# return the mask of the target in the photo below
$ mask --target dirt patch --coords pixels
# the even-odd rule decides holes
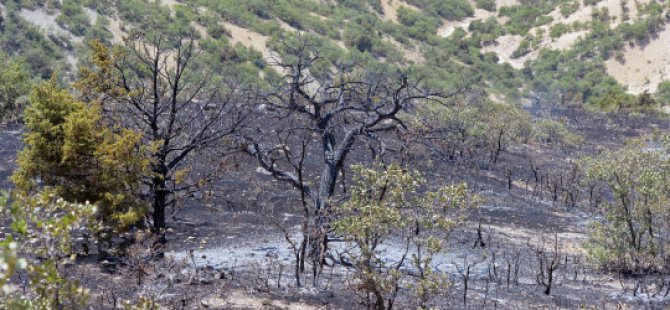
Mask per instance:
[[[568,16],[563,16],[560,12],[560,8],[557,8],[549,14],[553,19],[552,23],[531,29],[529,33],[537,35],[540,31],[544,32],[543,37],[537,47],[529,53],[513,60],[512,55],[523,38],[517,35],[505,35],[497,39],[497,44],[482,48],[482,52],[495,52],[502,62],[509,63],[513,68],[522,69],[526,60],[536,59],[540,49],[545,48],[556,50],[566,50],[573,46],[579,40],[587,36],[589,30],[580,30],[568,33],[556,38],[551,38],[547,35],[552,26],[559,24],[565,24],[570,25],[575,22],[590,22],[593,18],[592,14],[594,10],[599,10],[606,8],[611,17],[610,21],[611,27],[615,27],[623,21],[624,10],[621,5],[623,0],[604,0],[593,6],[586,6],[580,3],[580,8],[574,13]],[[659,47],[658,43],[639,53],[633,52],[630,58],[638,62],[645,62],[651,67],[651,71],[640,68],[639,64],[634,64],[633,70],[640,72],[634,77],[628,75],[631,68],[619,68],[614,64],[608,65],[608,70],[612,71],[611,75],[623,72],[622,79],[626,79],[625,83],[616,77],[623,84],[631,85],[631,92],[640,93],[646,89],[652,91],[662,78],[650,75],[665,75],[665,67],[659,69],[654,63],[660,58],[665,58],[664,49]],[[494,15],[487,11],[477,10],[475,16],[461,21],[447,21],[438,31],[439,36],[448,37],[459,27],[466,30],[473,21],[487,18]],[[648,4],[650,0],[644,0],[633,3],[627,2],[626,9],[629,17],[626,22],[631,23],[640,17],[638,7]],[[498,17],[498,23],[505,23],[502,19]],[[661,38],[655,41],[668,42]],[[627,49],[624,53],[628,54],[631,49]],[[642,86],[649,83],[651,87]],[[646,57],[639,57],[643,53]]]
[[[508,6],[518,5],[521,3],[517,0],[496,0],[496,5],[498,9],[498,11],[501,7]]]
[[[592,14],[595,9],[600,10],[606,8],[610,17],[610,23],[612,27],[615,27],[623,21],[624,9],[623,11],[622,2],[626,2],[626,10],[629,18],[626,22],[630,23],[639,17],[638,5],[642,6],[648,4],[650,0],[633,1],[617,0],[604,0],[593,6],[585,6],[580,0],[580,7],[576,12],[566,17],[560,13],[560,7],[558,7],[548,15],[554,19],[551,23],[545,27],[550,27],[558,23],[571,24],[578,21],[583,23],[591,21],[593,18]]]
[[[449,37],[457,28],[461,28],[467,31],[470,25],[473,21],[482,20],[486,19],[492,16],[495,16],[495,13],[480,9],[476,9],[474,16],[465,19],[460,21],[453,21],[445,20],[443,26],[438,29],[438,35],[444,37]]]
[[[637,45],[633,47],[627,46],[623,52],[624,57],[622,62],[613,57],[605,62],[607,73],[616,79],[620,84],[628,86],[628,92],[635,94],[639,94],[645,91],[656,92],[659,83],[667,79],[670,72],[670,50],[667,43],[670,42],[670,27],[666,27],[658,36],[643,47]]]
[[[122,43],[127,36],[126,32],[122,30],[122,26],[121,21],[117,18],[112,18],[114,19],[109,19],[109,25],[108,29],[112,34],[113,36],[112,41],[115,43]]]
[[[173,0],[159,0],[159,2],[163,5],[168,6],[171,10],[172,8],[172,7],[176,5],[179,5],[184,4],[179,1]]]
[[[61,27],[56,21],[56,15],[49,15],[43,8],[39,8],[34,10],[20,9],[19,15],[27,21],[35,25],[40,28],[43,32],[64,35],[70,37],[71,41],[76,43],[80,43],[83,41],[83,37],[77,36],[74,35],[67,30]]]
[[[255,49],[261,52],[266,59],[272,58],[273,55],[267,47],[267,42],[269,41],[269,37],[245,28],[240,27],[231,23],[223,22],[224,27],[230,30],[231,37],[232,41],[231,42],[233,45],[239,43],[246,47]]]
[[[525,58],[519,58],[513,59],[512,55],[519,45],[524,38],[519,35],[505,35],[497,38],[497,44],[493,45],[487,46],[481,49],[482,52],[494,52],[498,55],[500,64],[504,62],[509,63],[513,67],[517,69],[523,68]]]
[[[273,309],[296,310],[308,310],[327,309],[325,306],[315,306],[309,305],[303,302],[292,302],[280,300],[274,300],[253,295],[237,290],[239,291],[226,292],[225,297],[213,297],[205,299],[201,302],[202,306],[209,309]]]

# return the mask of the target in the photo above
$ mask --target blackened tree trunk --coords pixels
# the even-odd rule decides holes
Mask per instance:
[[[255,123],[260,127],[251,127],[238,134],[238,144],[241,150],[255,159],[257,164],[277,180],[290,184],[309,200],[310,212],[306,212],[305,216],[315,215],[308,221],[311,227],[304,229],[304,240],[309,240],[310,254],[315,261],[322,263],[327,246],[329,229],[329,209],[337,203],[338,193],[336,185],[348,163],[350,153],[357,144],[366,144],[376,158],[383,158],[386,154],[386,140],[401,141],[396,134],[408,129],[399,116],[402,111],[410,112],[412,106],[420,100],[436,100],[450,96],[431,91],[421,83],[421,78],[409,78],[410,74],[394,69],[374,68],[324,58],[316,52],[318,41],[308,36],[300,34],[284,39],[277,54],[288,56],[283,59],[275,59],[271,64],[284,73],[283,82],[270,91],[258,94],[257,110]],[[301,142],[314,152],[311,162],[317,162],[312,171],[303,171],[304,166],[296,164],[302,154],[286,151],[300,148]],[[282,134],[295,136],[300,133],[302,140],[283,138]],[[336,73],[330,70],[319,73],[317,68],[335,68]],[[303,177],[313,179],[303,181]]]
[[[176,194],[194,189],[215,172],[205,172],[189,182],[179,182],[177,175],[193,166],[192,154],[216,144],[224,138],[232,135],[244,120],[248,112],[243,103],[244,91],[239,90],[237,82],[218,79],[215,71],[191,73],[191,67],[199,53],[196,45],[194,33],[187,27],[175,33],[164,31],[159,24],[152,29],[145,29],[131,34],[127,44],[113,51],[99,42],[92,43],[93,53],[93,69],[83,69],[80,89],[85,97],[101,101],[105,115],[119,124],[143,133],[143,140],[151,167],[144,180],[150,191],[147,196],[153,210],[153,230],[159,234],[166,226],[166,212],[174,203]]]
[[[168,191],[167,191],[165,182],[162,177],[154,177],[153,190],[154,195],[153,208],[153,228],[156,232],[160,232],[161,230],[165,229],[166,225],[166,211],[168,202],[167,197]]]

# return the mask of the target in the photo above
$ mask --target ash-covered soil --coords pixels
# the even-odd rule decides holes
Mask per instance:
[[[0,127],[0,188],[9,188],[10,185],[9,178],[16,164],[14,164],[16,155],[21,146],[21,133],[18,126],[13,126],[8,128],[4,128]]]
[[[549,147],[545,145],[514,145],[506,150],[496,165],[479,164],[465,167],[456,162],[434,161],[429,169],[420,165],[430,155],[417,159],[417,169],[426,171],[426,178],[437,184],[465,180],[486,201],[481,207],[470,212],[466,223],[450,236],[449,252],[436,258],[434,267],[448,273],[452,286],[442,299],[445,309],[662,309],[670,305],[670,277],[663,275],[622,275],[601,272],[587,261],[583,244],[589,223],[597,218],[581,196],[574,204],[562,194],[554,194],[551,189],[552,180],[560,176],[566,183],[576,160],[583,156],[596,154],[602,150],[621,147],[626,139],[657,130],[668,130],[668,121],[662,118],[630,118],[626,116],[593,114],[589,112],[557,109],[551,112],[552,118],[563,120],[569,128],[582,135],[586,141],[575,148]],[[293,276],[294,253],[286,237],[296,241],[300,236],[301,207],[297,191],[264,175],[249,158],[235,158],[236,164],[211,186],[221,194],[215,197],[195,196],[182,202],[182,207],[169,223],[164,258],[145,256],[155,245],[149,235],[143,243],[130,246],[128,258],[99,260],[94,256],[83,257],[69,271],[85,285],[95,289],[93,298],[105,309],[138,293],[161,294],[165,307],[175,309],[358,309],[362,307],[346,278],[350,271],[339,263],[326,266],[316,284],[310,272],[302,274],[302,286],[298,288]],[[555,239],[559,244],[560,266],[555,273],[555,283],[549,295],[544,294],[544,287],[537,283],[539,261],[538,251],[553,252]],[[6,180],[13,166],[12,159],[20,145],[18,130],[3,131],[0,141],[0,183],[4,188],[9,184]],[[393,241],[382,246],[386,258],[397,256],[400,245]],[[367,156],[362,149],[353,154],[354,160],[365,160]],[[469,265],[470,269],[466,292],[464,271]],[[539,183],[549,183],[548,188],[538,188]],[[335,252],[341,245],[332,245]]]

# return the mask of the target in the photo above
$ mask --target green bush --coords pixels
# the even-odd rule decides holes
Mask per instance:
[[[586,179],[600,197],[611,197],[596,206],[603,218],[591,223],[589,232],[590,238],[586,246],[591,260],[603,269],[624,272],[667,272],[670,255],[670,243],[667,238],[670,231],[670,208],[670,196],[667,189],[670,184],[670,167],[664,154],[669,147],[667,135],[659,139],[647,138],[634,140],[621,150],[608,151],[599,156],[584,158],[580,164],[586,175]],[[662,149],[649,149],[650,142],[660,145]]]
[[[571,32],[571,27],[565,24],[561,23],[557,23],[557,24],[551,26],[549,30],[549,36],[552,38],[556,38],[560,37],[564,34]]]
[[[509,33],[522,35],[526,35],[530,29],[550,23],[554,19],[546,14],[548,13],[546,8],[542,6],[537,6],[515,5],[501,8],[499,14],[502,16],[509,17],[505,25]]]
[[[380,165],[369,169],[357,164],[351,168],[356,174],[349,199],[337,208],[336,220],[333,224],[335,231],[344,237],[354,250],[348,252],[347,259],[352,265],[352,283],[356,283],[354,287],[366,304],[375,305],[374,309],[409,308],[427,309],[436,304],[434,298],[443,293],[448,286],[447,275],[436,270],[434,259],[446,251],[447,243],[444,236],[461,222],[460,213],[478,204],[477,200],[463,184],[442,187],[420,195],[418,189],[429,184],[416,172],[407,172],[396,164],[384,168]],[[401,247],[411,249],[411,255],[403,255],[397,259],[382,256],[384,246],[392,246],[392,240],[402,240]],[[397,290],[403,287],[408,287],[412,298],[405,303],[396,302]],[[422,270],[414,274],[412,270]]]
[[[423,11],[429,14],[436,14],[444,18],[453,20],[471,16],[473,16],[474,12],[473,8],[467,0],[408,0],[407,2],[423,9]]]
[[[572,2],[567,2],[561,5],[560,8],[560,12],[564,17],[568,17],[574,13],[579,9],[580,5],[578,1],[570,1]]]
[[[656,100],[663,106],[670,105],[670,81],[665,80],[658,84],[658,89],[656,93]]]
[[[477,7],[477,8],[492,12],[496,12],[496,1],[494,0],[475,0],[475,4]]]

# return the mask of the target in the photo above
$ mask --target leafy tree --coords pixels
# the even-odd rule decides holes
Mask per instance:
[[[667,136],[659,140],[641,139],[633,141],[623,149],[609,151],[597,157],[586,157],[581,164],[588,180],[598,184],[598,189],[612,198],[597,206],[604,219],[592,223],[590,231],[590,240],[587,247],[591,259],[605,269],[621,271],[668,271],[670,255],[670,216],[670,195],[668,189],[670,185],[670,168],[668,160],[664,155],[670,145]]]
[[[384,169],[381,165],[371,169],[356,164],[352,169],[356,175],[350,193],[350,198],[336,210],[336,219],[333,225],[335,231],[343,236],[354,248],[346,254],[347,261],[352,265],[354,282],[365,298],[366,304],[380,310],[393,308],[399,290],[404,287],[409,287],[413,297],[411,305],[403,305],[397,308],[415,308],[426,309],[436,305],[431,303],[436,295],[444,294],[447,287],[446,275],[436,270],[435,259],[446,251],[445,235],[460,222],[459,212],[476,204],[477,199],[469,192],[464,184],[441,187],[435,191],[424,193],[419,192],[427,183],[417,172],[408,172],[396,165],[391,165]],[[398,255],[384,254],[395,252],[391,249],[399,251]]]
[[[506,6],[501,8],[499,12],[500,16],[506,16],[510,19],[506,21],[505,25],[509,33],[525,36],[531,28],[541,26],[549,23],[553,20],[551,16],[546,15],[554,9],[554,6],[540,5],[517,5],[513,6]]]
[[[482,106],[481,111],[486,134],[487,145],[490,149],[490,161],[494,164],[496,164],[502,151],[506,150],[510,142],[517,141],[528,142],[533,135],[532,119],[530,114],[516,107],[506,104],[491,102],[487,102]]]
[[[139,179],[147,164],[139,146],[141,135],[131,130],[110,127],[102,119],[99,106],[95,103],[88,105],[78,101],[66,90],[57,87],[55,80],[51,80],[35,87],[30,96],[30,104],[26,110],[24,117],[25,125],[24,148],[19,154],[17,160],[18,166],[12,178],[19,191],[25,195],[35,192],[41,188],[49,188],[57,195],[67,200],[81,203],[88,202],[98,204],[98,217],[105,224],[121,230],[138,222],[144,215],[146,207],[139,199]]]
[[[539,140],[546,143],[551,144],[558,144],[566,146],[573,146],[581,142],[582,142],[583,138],[577,134],[571,132],[562,124],[556,121],[543,119],[536,121],[536,135]]]
[[[85,40],[89,41],[98,40],[104,42],[111,42],[113,38],[112,33],[108,30],[109,20],[103,15],[99,15],[96,19],[94,24],[89,27],[86,31]]]

